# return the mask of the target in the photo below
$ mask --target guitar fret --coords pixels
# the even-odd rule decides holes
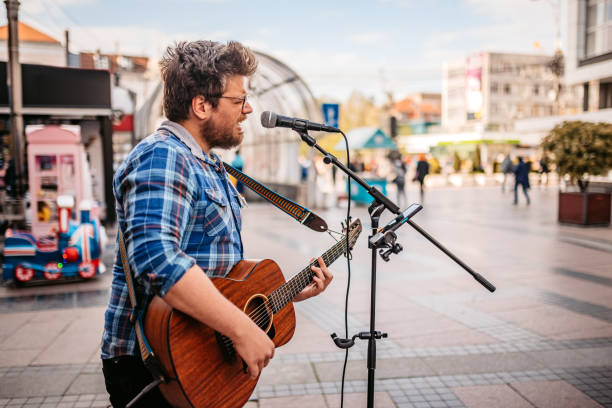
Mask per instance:
[[[291,279],[283,285],[275,290],[270,296],[272,303],[273,310],[276,312],[281,309],[294,298],[297,294],[311,283],[315,274],[310,267],[319,265],[316,259]],[[346,253],[347,243],[345,235],[342,239],[320,256],[326,265],[331,265],[337,258]],[[356,231],[352,231],[349,238],[350,246],[354,243],[361,230]]]

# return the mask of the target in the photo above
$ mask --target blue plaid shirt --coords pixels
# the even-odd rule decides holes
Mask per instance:
[[[136,146],[115,173],[113,183],[119,227],[123,230],[130,266],[135,276],[137,297],[141,305],[148,305],[154,295],[164,296],[186,271],[196,263],[210,276],[225,276],[243,256],[243,251],[240,233],[241,223],[240,208],[244,202],[231,183],[219,158],[213,153],[205,155],[187,130],[177,123],[165,121],[159,129]],[[135,332],[129,318],[131,307],[120,254],[117,248],[109,305],[106,311],[101,355],[103,359],[124,355],[139,355]]]

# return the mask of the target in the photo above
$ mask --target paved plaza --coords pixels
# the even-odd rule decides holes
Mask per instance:
[[[421,211],[413,220],[498,288],[491,295],[467,273],[409,226],[402,227],[398,235],[404,250],[388,262],[378,261],[377,328],[390,336],[377,342],[376,407],[526,407],[549,408],[578,407],[612,407],[612,228],[563,226],[556,223],[557,189],[552,186],[546,189],[533,188],[530,207],[522,201],[513,207],[511,194],[502,194],[497,187],[428,190]],[[95,281],[23,288],[0,287],[0,407],[103,407],[108,404],[99,359],[100,341],[111,276],[109,271]],[[344,336],[344,304],[347,279],[346,259],[341,258],[331,267],[336,279],[321,296],[296,304],[297,326],[293,341],[281,348],[263,374],[248,407],[338,407],[344,354],[329,338],[332,331]],[[310,231],[268,204],[254,203],[244,210],[243,235],[247,258],[273,258],[289,278],[335,243],[331,236]],[[370,254],[366,242],[369,220],[365,206],[352,210],[366,227],[353,252],[348,322],[350,334],[369,329]],[[345,407],[366,406],[366,341],[359,340],[350,351],[345,384]],[[336,208],[317,212],[337,231],[346,209]],[[104,258],[109,267],[115,255],[111,246]],[[410,190],[409,201],[418,201],[417,192]]]

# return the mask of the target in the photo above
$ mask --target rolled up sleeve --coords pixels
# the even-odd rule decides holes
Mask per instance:
[[[115,194],[124,213],[124,223],[123,228],[129,261],[137,282],[144,287],[148,295],[155,294],[163,297],[195,262],[193,258],[185,254],[181,247],[181,243],[194,208],[195,183],[190,177],[190,164],[182,154],[160,142],[147,149],[132,166],[128,166],[123,173],[115,178]]]

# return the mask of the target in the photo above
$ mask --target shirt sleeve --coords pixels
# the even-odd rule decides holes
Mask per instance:
[[[180,245],[192,212],[196,195],[196,186],[190,175],[191,170],[187,158],[172,147],[161,143],[156,143],[148,148],[123,172],[115,176],[115,193],[124,213],[124,234],[129,262],[137,282],[144,287],[147,294],[156,294],[163,297],[174,284],[195,264],[195,260],[183,252]]]

